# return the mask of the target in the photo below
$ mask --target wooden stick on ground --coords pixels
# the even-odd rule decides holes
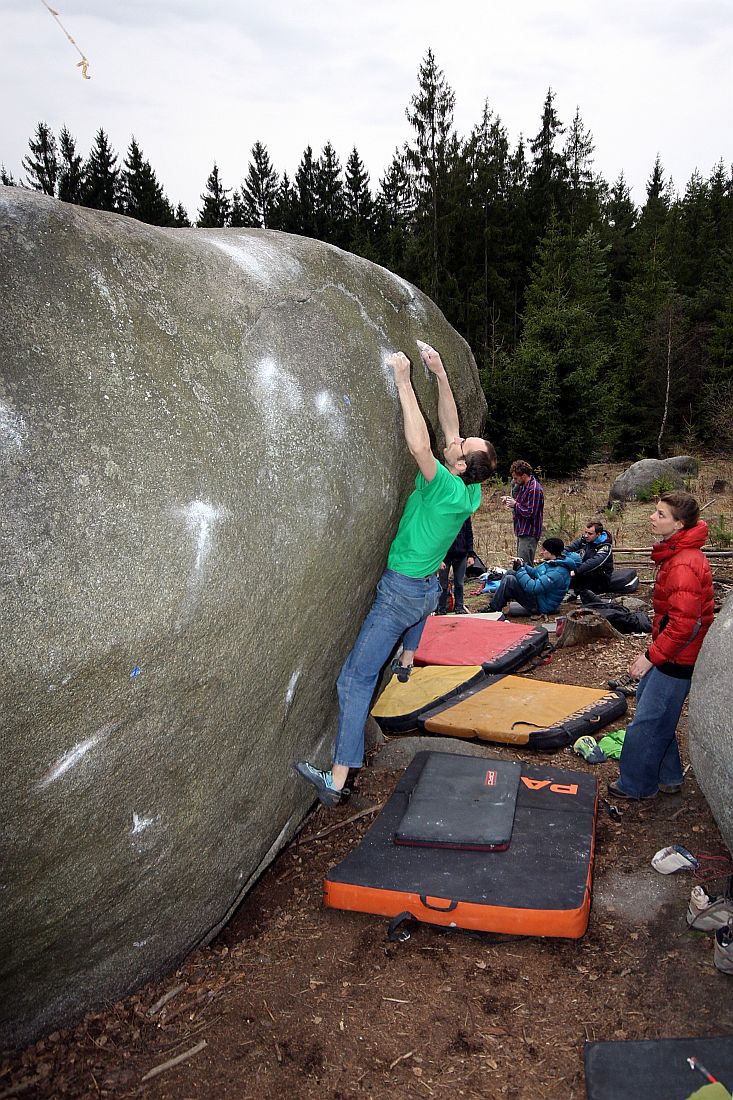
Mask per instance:
[[[186,984],[179,984],[160,997],[146,1012],[147,1017],[153,1017],[158,1012],[171,1000],[186,988]]]
[[[208,1045],[206,1040],[202,1040],[187,1051],[155,1067],[142,1077],[141,1082],[149,1080],[197,1054]]]
[[[309,838],[300,842],[303,845],[313,842],[351,823],[364,817],[379,811],[383,807],[383,802],[374,806],[371,806],[359,812],[320,831]]]

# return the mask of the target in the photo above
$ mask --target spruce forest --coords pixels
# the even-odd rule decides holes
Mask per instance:
[[[384,265],[427,293],[472,347],[489,405],[489,431],[503,462],[521,456],[553,478],[566,476],[602,457],[630,460],[698,450],[723,451],[733,445],[733,173],[721,160],[705,179],[696,170],[681,193],[652,156],[644,204],[637,209],[622,174],[611,184],[594,171],[594,143],[578,111],[569,122],[557,117],[552,89],[546,94],[537,135],[511,146],[501,118],[486,104],[481,118],[466,137],[454,130],[454,93],[429,49],[419,69],[417,90],[406,110],[412,134],[373,187],[355,146],[343,167],[330,142],[317,155],[307,146],[292,180],[274,169],[264,142],[255,142],[246,176],[239,187],[226,187],[215,163],[206,181],[195,226],[271,228],[318,238]],[[85,160],[65,127],[57,138],[42,121],[31,138],[19,181],[3,166],[2,183],[32,188],[71,203],[121,213],[154,225],[185,227],[192,225],[182,205],[174,206],[133,136],[122,163],[101,127]]]

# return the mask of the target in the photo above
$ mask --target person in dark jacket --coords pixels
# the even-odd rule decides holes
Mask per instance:
[[[450,548],[446,554],[438,574],[441,591],[437,608],[435,613],[441,615],[446,614],[448,610],[449,573],[452,567],[453,575],[454,609],[456,614],[468,614],[464,601],[464,583],[466,571],[474,562],[473,530],[470,516],[464,523]]]
[[[571,580],[571,587],[574,592],[586,590],[596,593],[608,592],[614,567],[613,556],[613,540],[600,521],[588,520],[582,535],[567,546],[567,550],[580,555],[581,561]]]
[[[529,613],[551,613],[559,607],[569,587],[571,571],[581,562],[578,554],[567,554],[562,539],[549,537],[542,544],[541,556],[543,560],[539,566],[531,566],[523,563],[519,557],[513,560],[514,571],[507,572],[485,611],[502,611],[505,605],[513,599],[520,603]]]
[[[625,799],[647,799],[659,793],[676,795],[682,788],[683,775],[676,737],[676,729],[684,701],[689,691],[694,665],[706,634],[714,619],[714,597],[710,564],[701,549],[708,536],[708,525],[700,520],[698,502],[687,492],[679,490],[662,494],[651,517],[652,534],[659,540],[652,547],[651,555],[657,569],[653,598],[654,616],[651,646],[638,656],[629,668],[630,675],[638,681],[635,716],[626,730],[620,762],[619,779],[608,784],[610,794]]]

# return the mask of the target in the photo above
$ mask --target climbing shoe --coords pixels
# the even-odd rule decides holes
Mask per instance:
[[[573,747],[574,752],[580,756],[587,762],[591,764],[597,764],[605,762],[609,759],[593,737],[589,735],[583,735],[574,742]]]
[[[405,666],[401,664],[398,658],[394,658],[391,663],[390,668],[391,673],[396,676],[398,682],[405,683],[409,680],[413,666]]]
[[[294,770],[315,788],[318,797],[321,803],[328,807],[336,806],[341,802],[343,795],[342,791],[334,787],[331,772],[318,769],[305,760],[294,763]]]

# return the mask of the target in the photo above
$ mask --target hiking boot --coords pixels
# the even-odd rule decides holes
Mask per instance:
[[[412,665],[406,666],[401,664],[398,658],[394,658],[391,663],[390,668],[391,673],[396,676],[398,682],[405,683],[409,680],[413,667]]]
[[[631,795],[624,791],[619,787],[617,782],[608,781],[607,786],[608,792],[615,797],[624,800],[638,801],[647,800],[655,797],[657,792],[641,798]]]
[[[294,770],[315,788],[319,800],[324,806],[331,807],[338,805],[342,801],[343,792],[334,787],[331,772],[318,769],[306,761],[299,761],[294,764]]]
[[[659,784],[659,792],[666,795],[676,795],[682,793],[682,783],[677,784]]]
[[[721,895],[712,900],[701,886],[696,886],[692,889],[686,917],[688,926],[692,929],[703,931],[716,931],[721,928],[726,928],[733,917],[733,899]]]
[[[715,934],[714,949],[714,964],[717,969],[726,974],[733,974],[733,916],[726,926],[717,930]]]

